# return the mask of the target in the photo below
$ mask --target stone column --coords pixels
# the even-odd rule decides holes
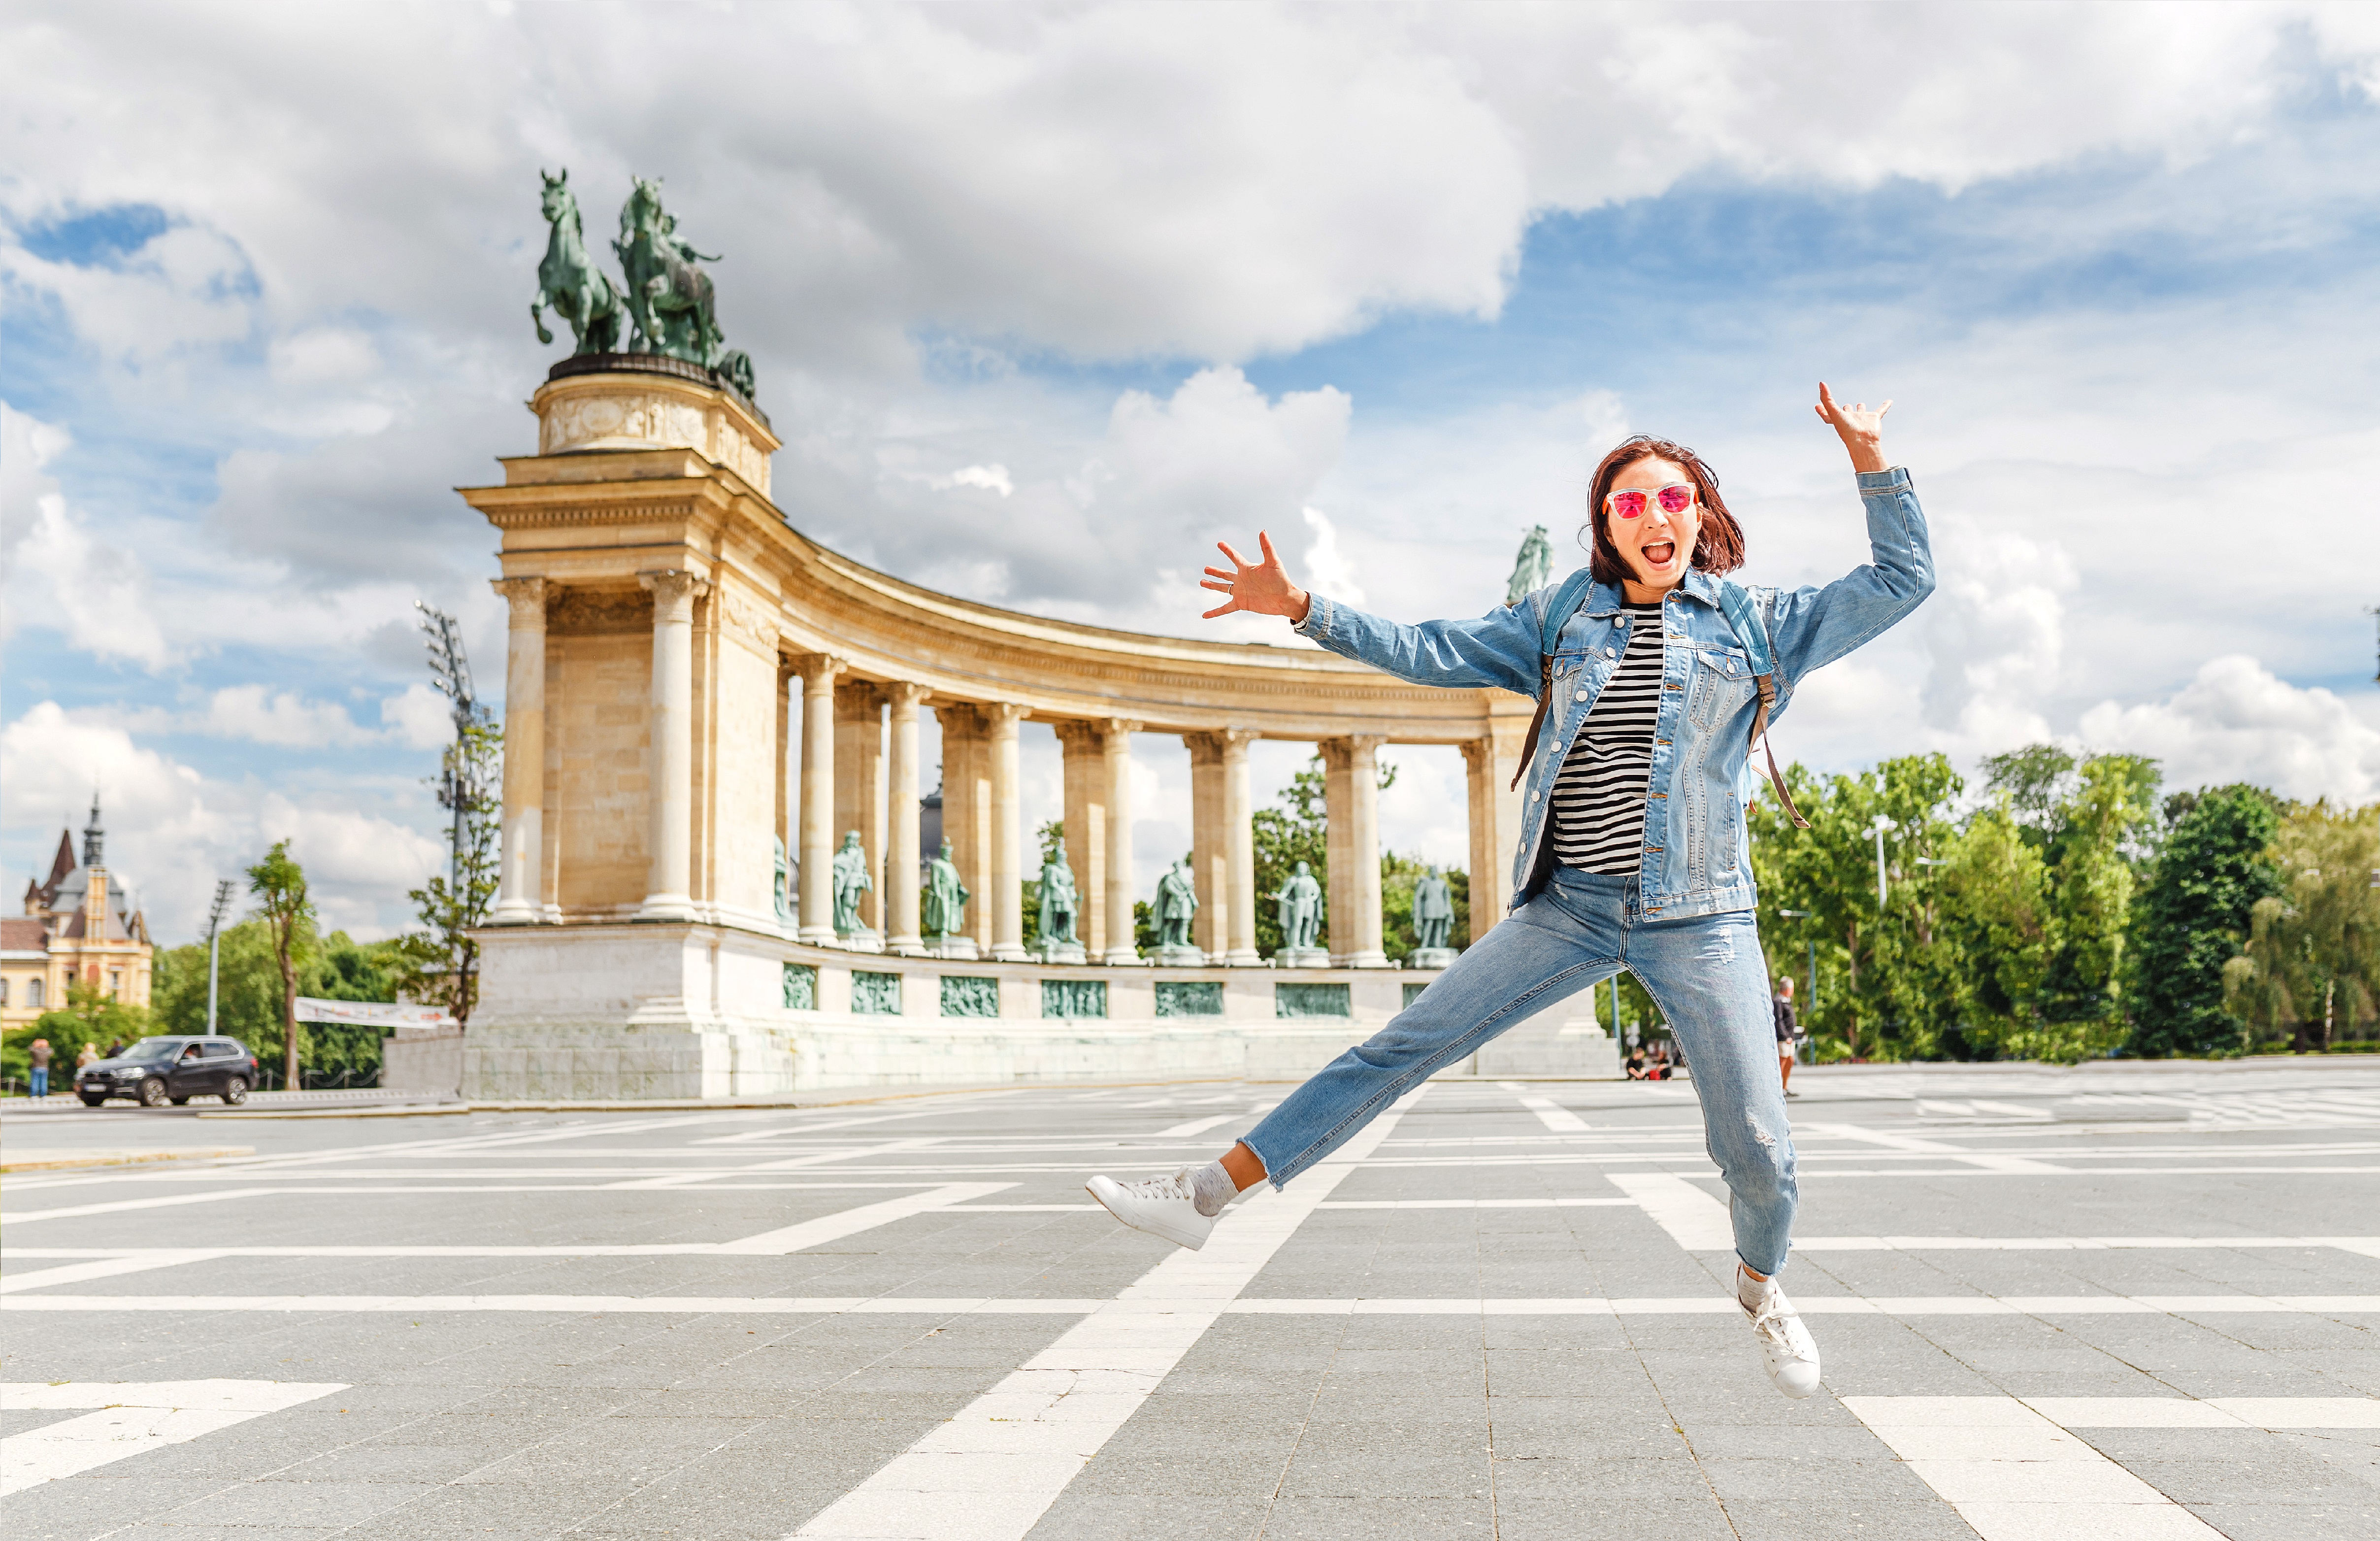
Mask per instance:
[[[809,655],[800,661],[803,693],[802,759],[799,805],[800,868],[799,940],[824,947],[837,944],[833,928],[832,868],[835,804],[834,723],[835,678],[847,667],[843,660],[827,655]]]
[[[1110,718],[1099,724],[1103,762],[1106,810],[1104,892],[1105,904],[1104,948],[1093,954],[1111,966],[1138,965],[1143,961],[1137,951],[1134,908],[1133,822],[1131,795],[1130,734],[1139,729],[1139,722]],[[1087,887],[1083,890],[1084,908],[1091,909],[1098,891]]]
[[[1247,745],[1258,735],[1255,731],[1231,729],[1214,734],[1220,744],[1223,815],[1221,834],[1225,861],[1228,899],[1228,948],[1222,962],[1231,966],[1261,966],[1263,961],[1256,946],[1256,892],[1252,824],[1253,793]]]
[[[546,581],[540,576],[493,580],[492,587],[510,602],[502,792],[502,858],[497,902],[489,918],[492,924],[534,924],[543,918],[543,819],[544,786]]]
[[[1378,776],[1376,750],[1386,739],[1380,735],[1355,735],[1322,741],[1318,746],[1325,760],[1329,866],[1329,904],[1332,964],[1347,967],[1387,967],[1389,963],[1382,947],[1380,883],[1377,807]]]
[[[1182,735],[1191,759],[1193,838],[1191,860],[1193,885],[1199,904],[1193,922],[1193,940],[1213,963],[1220,963],[1229,948],[1230,884],[1224,835],[1225,804],[1222,746],[1219,734],[1197,733]]]
[[[1109,802],[1102,735],[1097,723],[1066,720],[1054,724],[1062,747],[1064,797],[1063,821],[1067,854],[1084,904],[1077,927],[1089,958],[1102,957],[1109,935],[1105,904],[1100,901],[1106,888]]]
[[[1500,711],[1500,700],[1492,707],[1488,735],[1461,745],[1467,769],[1469,823],[1470,940],[1476,943],[1503,917],[1505,903],[1512,891],[1512,874],[1521,822],[1521,792],[1512,786],[1533,704],[1515,696],[1520,712]]]
[[[692,826],[693,715],[693,601],[710,586],[691,571],[673,570],[639,574],[639,583],[653,594],[653,632],[650,680],[651,781],[647,797],[650,815],[649,889],[638,919],[691,920],[695,915],[689,894]]]
[[[887,948],[905,955],[921,953],[919,819],[920,787],[918,705],[929,692],[912,683],[895,683],[884,687],[889,706],[890,770],[887,814],[886,909]]]
[[[1022,940],[1022,888],[1026,857],[1018,753],[1018,725],[1029,710],[1020,705],[1006,702],[987,704],[981,710],[987,727],[991,794],[991,892],[990,896],[993,924],[991,955],[997,961],[1025,961],[1028,956]]]
[[[941,728],[944,836],[952,842],[953,864],[970,895],[965,913],[965,933],[975,941],[979,956],[990,956],[992,932],[991,804],[988,750],[982,715],[973,704],[958,704],[935,710]]]
[[[783,658],[779,660],[776,686],[776,782],[775,836],[781,843],[789,867],[786,907],[797,916],[800,900],[798,874],[791,869],[797,867],[801,849],[798,822],[799,794],[799,757],[795,744],[794,684],[799,677],[798,670]]]
[[[874,683],[853,680],[836,687],[835,807],[832,843],[839,850],[847,831],[858,831],[871,876],[880,873],[884,852],[885,766],[882,698]],[[881,878],[861,897],[857,911],[860,924],[882,936],[884,930]]]

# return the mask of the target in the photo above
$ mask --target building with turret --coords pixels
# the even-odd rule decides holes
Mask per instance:
[[[24,918],[0,919],[0,1028],[16,1028],[66,1003],[68,983],[79,979],[106,996],[130,1005],[148,1006],[151,997],[153,948],[142,914],[128,904],[122,883],[106,868],[100,806],[95,795],[78,862],[70,831],[64,831],[47,878],[30,879],[24,895]]]

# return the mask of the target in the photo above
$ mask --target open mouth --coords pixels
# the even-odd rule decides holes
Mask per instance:
[[[1656,567],[1665,567],[1670,564],[1676,553],[1676,545],[1674,541],[1662,541],[1645,545],[1640,548],[1640,553],[1649,565]]]

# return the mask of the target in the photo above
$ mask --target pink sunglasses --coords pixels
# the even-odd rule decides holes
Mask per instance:
[[[1615,491],[1607,494],[1606,504],[1622,518],[1635,519],[1645,512],[1649,497],[1657,497],[1663,511],[1673,515],[1682,513],[1695,502],[1695,489],[1690,484],[1671,484],[1659,489],[1654,494],[1635,489]]]

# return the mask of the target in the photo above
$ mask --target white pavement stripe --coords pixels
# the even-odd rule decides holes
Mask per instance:
[[[882,1156],[936,1146],[943,1142],[938,1137],[917,1136],[871,1145],[847,1147],[817,1153],[755,1163],[739,1170],[750,1173],[795,1170],[846,1160]]]
[[[2010,1237],[1986,1238],[1947,1236],[1842,1236],[1793,1238],[1792,1251],[1858,1251],[1983,1250],[1987,1251],[2185,1249],[2190,1250],[2333,1247],[2366,1256],[2380,1256],[2380,1238],[2230,1236],[2227,1237]]]
[[[30,1293],[0,1297],[0,1313],[79,1313],[179,1312],[421,1314],[459,1312],[797,1315],[840,1314],[946,1315],[1089,1315],[1112,1304],[1097,1300],[1023,1297],[760,1297],[686,1295],[73,1295]],[[2304,1315],[2329,1317],[2380,1315],[2380,1296],[2261,1296],[2235,1294],[2180,1297],[2076,1296],[1797,1297],[1797,1307],[1804,1316],[2131,1316]],[[1242,1298],[1192,1307],[1210,1314],[1311,1315],[1662,1316],[1727,1314],[1740,1309],[1726,1296],[1670,1297]],[[1270,1204],[1242,1215],[1262,1214]]]
[[[1531,1096],[1519,1098],[1521,1104],[1534,1112],[1548,1130],[1557,1132],[1581,1132],[1588,1129],[1588,1124],[1574,1113],[1560,1108],[1549,1098]]]
[[[1732,1250],[1735,1245],[1729,1208],[1685,1177],[1664,1173],[1612,1173],[1609,1179],[1633,1200],[1683,1248],[1690,1250]]]
[[[2011,1397],[1842,1397],[1841,1401],[1956,1510],[1984,1541],[2216,1541],[2222,1534],[2088,1444]]]
[[[1152,1138],[1186,1138],[1245,1117],[1244,1113],[1235,1111],[1190,1121],[1158,1131],[1147,1136],[1130,1136]]]
[[[1225,1219],[1200,1252],[1176,1251],[989,1391],[801,1527],[799,1536],[911,1538],[920,1541],[1015,1541],[1031,1530],[1059,1495],[1330,1194],[1427,1090],[1426,1086],[1398,1102],[1295,1183]]]
[[[2026,1405],[2064,1427],[2179,1428],[2183,1427],[2259,1428],[2265,1429],[2380,1429],[2380,1398],[2281,1397],[2277,1398],[2216,1398],[2201,1401],[2182,1398],[2025,1398]]]
[[[204,1193],[170,1195],[140,1199],[109,1201],[40,1210],[0,1213],[0,1224],[18,1224],[40,1220],[58,1219],[268,1195],[285,1191],[274,1188],[240,1188]]]
[[[1422,1199],[1355,1201],[1328,1201],[1318,1207],[1326,1209],[1405,1209],[1592,1207],[1639,1207],[1638,1200],[1632,1198],[1577,1198]]]
[[[198,1262],[223,1255],[215,1251],[176,1251],[155,1250],[134,1256],[63,1266],[12,1275],[0,1281],[0,1293],[73,1283]]]
[[[26,1384],[0,1385],[0,1410],[27,1411],[96,1408],[95,1412],[11,1436],[0,1449],[0,1497],[149,1450],[181,1442],[347,1389],[346,1384],[216,1380],[197,1382]]]
[[[948,1184],[722,1244],[712,1250],[719,1254],[782,1256],[927,1212],[1018,1186],[1013,1183],[973,1183]]]

